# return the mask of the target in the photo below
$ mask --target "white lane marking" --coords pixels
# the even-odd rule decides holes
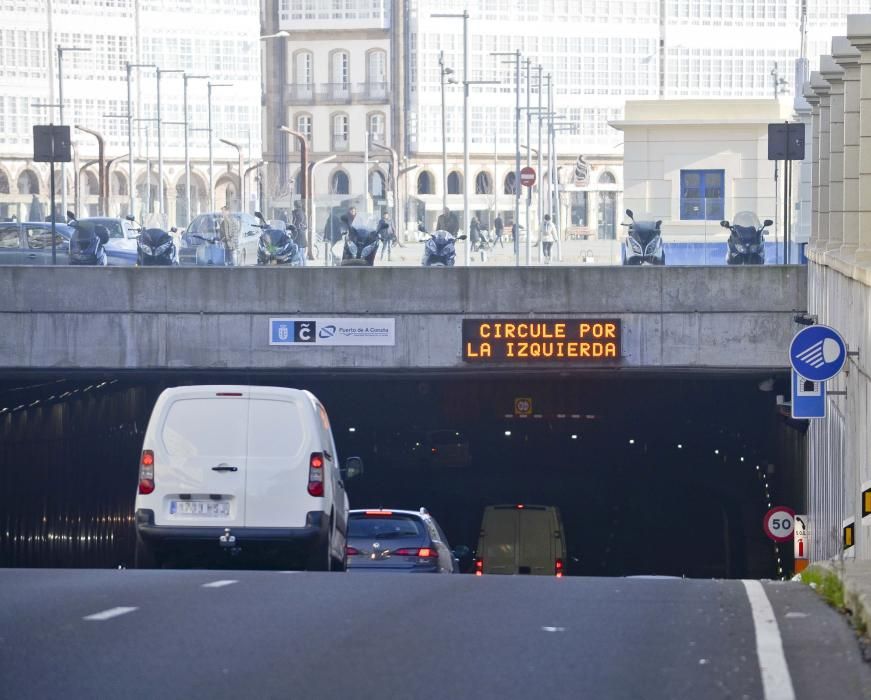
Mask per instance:
[[[564,627],[543,626],[541,629],[546,632],[564,632],[566,628]]]
[[[203,584],[202,587],[207,588],[219,588],[227,586],[234,584],[238,582],[238,580],[218,580],[209,583]]]
[[[807,613],[791,611],[786,613],[785,616],[787,618],[805,618],[809,616]]]
[[[751,608],[755,632],[758,659],[761,675],[765,700],[795,700],[795,694],[783,648],[780,632],[773,609],[762,585],[759,581],[742,580]]]
[[[93,621],[103,621],[129,613],[138,609],[138,607],[116,607],[104,611],[83,617],[84,620]]]

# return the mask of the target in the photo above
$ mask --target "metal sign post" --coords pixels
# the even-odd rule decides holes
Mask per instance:
[[[69,126],[41,125],[33,125],[34,145],[34,162],[48,162],[50,166],[51,225],[52,249],[52,265],[56,265],[56,229],[55,180],[54,163],[59,162],[71,162],[71,143]]]

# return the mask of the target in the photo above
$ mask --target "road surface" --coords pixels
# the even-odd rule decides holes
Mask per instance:
[[[857,641],[842,618],[802,585],[790,583],[663,579],[489,577],[227,571],[0,570],[0,698],[379,698],[658,698],[742,698],[766,700],[871,698],[871,671],[861,659]]]

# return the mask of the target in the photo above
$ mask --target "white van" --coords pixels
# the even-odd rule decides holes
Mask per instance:
[[[144,437],[135,507],[137,568],[149,568],[192,555],[213,555],[223,549],[232,553],[262,553],[281,557],[280,563],[317,570],[346,569],[346,537],[349,506],[327,413],[316,397],[307,391],[275,387],[214,385],[177,387],[164,390],[156,402]]]
[[[513,574],[563,576],[566,559],[566,543],[559,509],[552,506],[513,504],[485,507],[479,538],[475,568],[476,575],[489,574]]]

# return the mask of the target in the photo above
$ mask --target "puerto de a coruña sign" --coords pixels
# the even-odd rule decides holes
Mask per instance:
[[[621,324],[619,319],[578,318],[572,319],[513,319],[494,318],[490,319],[464,319],[462,323],[462,357],[465,362],[475,362],[580,364],[619,361],[621,354]]]

